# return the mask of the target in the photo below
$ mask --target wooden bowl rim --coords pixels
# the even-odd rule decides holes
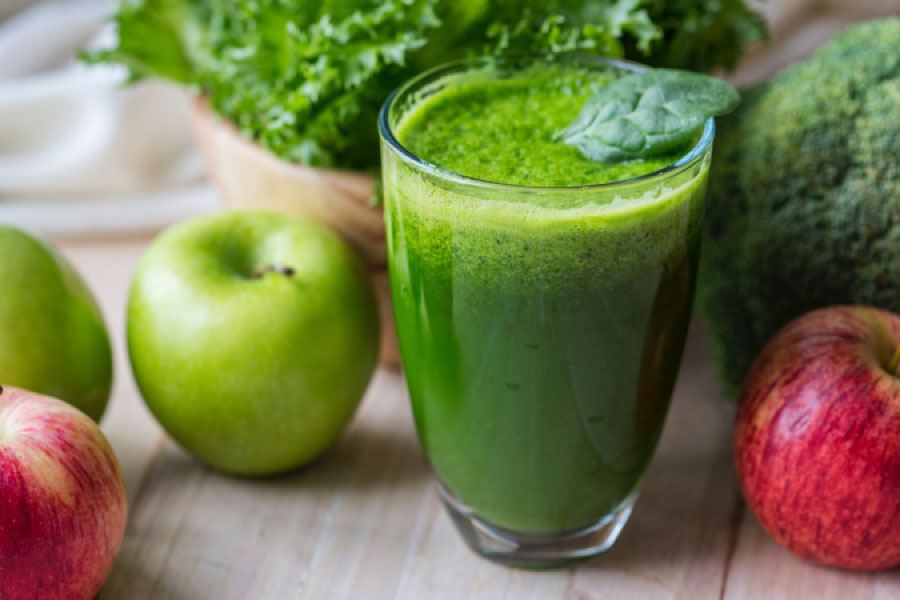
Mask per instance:
[[[356,191],[346,183],[348,177],[356,182],[374,185],[377,178],[376,174],[364,171],[310,166],[282,159],[258,142],[242,134],[232,122],[213,110],[204,94],[195,94],[192,99],[192,106],[195,117],[212,128],[227,135],[230,141],[263,162],[269,168],[283,172],[292,177],[300,176],[308,179],[309,174],[319,177],[325,177],[329,183],[343,192],[348,197],[355,199],[360,198],[359,203],[376,212],[383,212],[381,205],[370,205],[368,198],[362,199]]]

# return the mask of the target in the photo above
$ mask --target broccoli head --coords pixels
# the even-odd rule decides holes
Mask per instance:
[[[769,338],[786,322],[814,308],[838,304],[867,304],[900,313],[900,17],[870,21],[845,30],[808,60],[787,68],[772,80],[746,91],[740,110],[721,121],[709,184],[707,217],[698,296],[699,308],[707,323],[711,345],[726,392],[735,396],[752,362]]]

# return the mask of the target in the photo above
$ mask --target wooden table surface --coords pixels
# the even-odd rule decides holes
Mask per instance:
[[[818,599],[900,599],[900,572],[856,574],[813,566],[800,561],[768,539],[740,499],[732,464],[730,429],[735,407],[719,395],[701,331],[694,327],[661,444],[632,517],[612,551],[570,570],[533,572],[503,568],[477,557],[466,548],[439,503],[415,435],[402,375],[379,370],[352,425],[332,451],[308,468],[288,476],[263,480],[241,480],[218,474],[197,463],[170,442],[146,410],[135,387],[124,352],[124,306],[129,278],[146,240],[112,239],[59,243],[95,291],[104,310],[116,351],[116,385],[103,425],[117,453],[124,472],[131,507],[124,546],[100,597],[105,600],[424,599],[607,599],[656,598],[715,599],[805,598]]]

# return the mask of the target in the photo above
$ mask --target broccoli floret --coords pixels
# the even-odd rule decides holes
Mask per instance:
[[[698,304],[708,326],[711,345],[726,392],[735,396],[751,363],[768,339],[786,322],[810,310],[834,304],[868,304],[900,313],[900,17],[871,21],[845,30],[808,60],[785,69],[771,81],[748,90],[738,112],[720,121],[710,179],[706,228],[701,265]]]

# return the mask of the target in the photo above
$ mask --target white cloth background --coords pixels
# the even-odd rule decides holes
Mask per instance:
[[[29,6],[29,0],[0,0],[0,221],[51,234],[89,234],[156,229],[183,218],[218,206],[218,198],[204,179],[201,162],[191,142],[185,93],[168,84],[153,82],[122,88],[123,70],[111,67],[86,67],[74,58],[82,47],[109,42],[114,33],[105,22],[114,0],[46,0]],[[770,19],[774,42],[751,52],[732,80],[742,84],[767,78],[788,63],[802,58],[848,23],[878,15],[900,14],[900,0],[769,0],[761,5]]]
[[[114,4],[108,0],[55,0],[43,2],[17,12],[0,23],[0,220],[47,233],[71,233],[155,229],[179,219],[215,206],[218,200],[204,179],[201,159],[194,148],[190,135],[187,96],[179,88],[159,81],[124,87],[125,69],[109,66],[93,67],[78,63],[76,54],[85,47],[108,44],[115,34],[106,21]]]

